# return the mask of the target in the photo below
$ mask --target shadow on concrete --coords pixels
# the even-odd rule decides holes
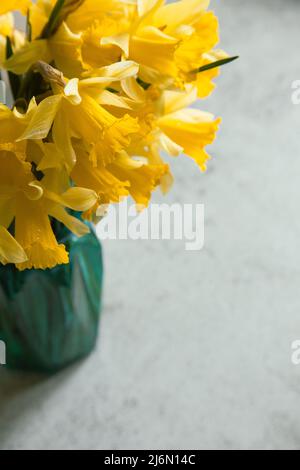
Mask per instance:
[[[69,380],[82,364],[83,360],[63,370],[56,374],[49,375],[10,370],[0,366],[0,450],[12,449],[16,449],[20,446],[20,442],[14,442],[11,436],[15,434],[16,428],[20,428],[18,435],[22,434],[22,428],[30,418],[33,409],[38,412],[41,411],[41,420],[43,409],[47,406],[47,402],[58,388],[62,387]]]

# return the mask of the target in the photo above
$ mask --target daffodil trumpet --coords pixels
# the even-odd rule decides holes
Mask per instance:
[[[195,106],[198,99],[207,97],[215,87],[214,80],[221,66],[235,59],[216,47],[219,40],[217,17],[209,9],[209,0],[181,0],[171,3],[160,0],[51,0],[2,0],[0,8],[0,60],[3,77],[7,75],[14,102],[11,109],[4,102],[0,106],[0,264],[14,263],[19,270],[52,268],[70,262],[66,246],[57,239],[56,224],[61,224],[80,238],[90,230],[86,221],[97,222],[102,208],[131,196],[139,206],[147,207],[154,189],[160,187],[163,193],[168,191],[173,181],[170,167],[162,160],[165,153],[171,156],[186,154],[204,172],[210,157],[206,149],[214,140],[221,120]],[[19,10],[27,23],[26,34],[14,27],[13,10]]]

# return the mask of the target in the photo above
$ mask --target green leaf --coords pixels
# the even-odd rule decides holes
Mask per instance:
[[[31,42],[32,40],[32,26],[30,20],[30,13],[29,9],[27,14],[26,29],[26,36],[28,41]]]
[[[105,87],[107,88],[105,89],[111,93],[114,93],[115,94],[119,92],[113,88],[109,87]]]
[[[199,68],[192,71],[192,73],[199,73],[207,71],[212,69],[229,63],[239,58],[239,56],[233,56],[235,57],[231,57],[219,60],[203,66]]]
[[[138,76],[137,80],[138,84],[145,90],[146,90],[152,85],[150,84],[145,82],[141,79]]]
[[[13,54],[13,50],[11,40],[9,36],[7,36],[6,39],[6,59],[9,59]]]
[[[57,0],[57,1],[52,11],[48,21],[43,30],[41,35],[41,39],[46,39],[50,37],[55,31],[59,25],[60,17],[60,13],[65,3],[65,0]]]
[[[67,17],[76,10],[83,4],[85,0],[57,0],[49,18],[48,22],[44,28],[40,37],[42,39],[46,39],[52,36]]]
[[[18,93],[20,86],[21,81],[19,76],[11,72],[8,72],[8,76],[12,93],[14,100]],[[13,49],[10,37],[6,36],[6,59],[8,59],[14,54]]]

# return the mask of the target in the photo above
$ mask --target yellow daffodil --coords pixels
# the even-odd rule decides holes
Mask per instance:
[[[56,67],[60,69],[66,77],[81,76],[85,71],[114,63],[121,57],[137,62],[140,66],[139,75],[146,83],[167,83],[169,79],[178,87],[183,88],[185,83],[196,83],[199,97],[204,98],[214,89],[213,79],[218,75],[218,69],[197,73],[202,66],[216,61],[227,56],[222,50],[213,50],[218,42],[218,21],[214,14],[207,11],[209,0],[183,0],[166,5],[162,0],[153,1],[139,0],[136,5],[123,3],[113,0],[109,2],[91,0],[79,1],[76,9],[71,1],[72,9],[56,32],[49,38],[41,38],[41,34],[55,4],[54,0],[39,0],[36,5],[30,7],[30,17],[32,22],[33,40],[22,47],[15,55],[2,63],[6,69],[18,74],[25,73],[36,61],[54,62]]]
[[[14,150],[12,146],[8,151],[4,145],[0,151],[0,163],[1,167],[0,182],[1,203],[0,212],[1,225],[8,228],[15,218],[15,234],[17,242],[21,245],[26,255],[22,263],[17,265],[20,270],[26,267],[44,268],[56,266],[56,264],[69,261],[66,253],[63,247],[58,245],[52,231],[49,219],[42,202],[42,189],[36,185],[31,170],[31,164],[25,161],[25,146],[21,150],[18,145]]]
[[[0,66],[6,71],[13,98],[12,108],[0,103],[0,264],[13,263],[20,269],[45,269],[68,263],[69,255],[66,247],[61,242],[55,227],[60,223],[77,236],[84,236],[89,230],[86,220],[96,221],[102,218],[105,206],[131,196],[140,208],[148,206],[153,191],[159,186],[165,194],[174,182],[171,169],[164,161],[163,154],[176,156],[182,153],[194,159],[201,170],[205,170],[209,156],[205,148],[214,141],[220,120],[196,107],[197,99],[207,97],[215,87],[213,80],[219,73],[219,66],[229,61],[225,52],[216,48],[219,40],[218,19],[208,9],[210,0],[180,0],[170,3],[163,0],[43,0],[2,0],[0,7]],[[26,34],[15,29],[12,13],[15,9],[27,16]]]
[[[58,150],[57,155],[58,159],[56,164],[59,168],[62,161],[70,170],[75,165],[76,157],[72,144],[72,138],[78,137],[88,142],[90,149],[90,158],[96,167],[99,162],[103,164],[112,161],[117,153],[122,151],[129,144],[131,134],[138,132],[139,128],[136,120],[128,115],[118,118],[105,109],[102,105],[111,99],[115,105],[114,95],[105,91],[105,87],[114,82],[136,73],[136,66],[131,62],[126,62],[99,71],[99,77],[81,80],[71,79],[65,86],[53,84],[54,95],[47,98],[41,102],[21,138],[41,140],[46,138],[52,128],[53,142]],[[42,162],[40,169],[47,168],[47,154]],[[53,160],[54,154],[51,158],[51,167]]]
[[[178,154],[182,152],[194,159],[201,169],[205,172],[206,166],[206,161],[210,158],[204,148],[213,142],[220,123],[220,119],[214,119],[213,115],[209,113],[198,110],[200,109],[181,107],[190,102],[193,95],[193,90],[188,94],[169,91],[165,92],[164,101],[164,113],[157,121],[157,125],[161,131],[160,141],[166,151],[171,154]]]
[[[18,10],[22,12],[25,15],[27,13],[28,9],[31,4],[31,0],[1,0],[0,9],[0,15],[6,14],[6,13],[14,10]]]
[[[125,58],[135,61],[140,65],[139,76],[147,83],[162,83],[172,79],[175,85],[182,88],[185,82],[196,82],[198,86],[199,96],[205,98],[214,88],[212,80],[218,74],[218,69],[201,73],[195,72],[202,66],[228,56],[224,52],[213,49],[218,42],[218,21],[214,14],[206,11],[209,5],[209,0],[183,0],[169,4],[159,0],[139,0],[134,8],[133,4],[124,6],[121,18],[102,8],[98,19],[91,22],[89,28],[85,30],[86,25],[77,17],[76,24],[72,23],[72,16],[67,20],[68,24],[76,29],[77,33],[83,33],[82,58],[86,67],[97,67],[111,63],[121,54]],[[80,9],[84,18],[84,11],[89,9],[83,4]]]
[[[153,191],[160,183],[163,175],[167,174],[169,169],[168,165],[164,164],[150,165],[143,162],[137,162],[127,156],[118,159],[108,166],[108,170],[121,181],[129,181],[129,192],[135,201],[140,206],[148,207],[149,202]]]
[[[72,171],[71,176],[73,180],[77,185],[89,188],[95,191],[98,196],[98,202],[95,204],[94,211],[101,205],[112,203],[118,203],[123,198],[129,194],[128,188],[129,186],[129,182],[120,180],[102,164],[98,164],[97,167],[93,166],[93,165],[89,158],[88,152],[81,146],[76,146],[76,152],[77,158],[76,163]],[[86,213],[90,216],[90,212]]]
[[[97,196],[93,191],[83,188],[70,188],[60,193],[54,192],[60,190],[59,186],[53,183],[53,176],[47,175],[42,182],[36,181],[31,170],[31,164],[26,161],[26,141],[12,146],[2,145],[0,149],[0,164],[2,170],[0,176],[0,193],[1,197],[0,216],[0,224],[4,227],[8,227],[15,218],[15,233],[17,242],[22,246],[28,259],[18,264],[19,270],[32,267],[41,269],[50,268],[58,264],[69,262],[64,246],[57,243],[50,224],[49,216],[56,218],[62,222],[78,236],[88,233],[88,228],[79,221],[65,212],[63,207],[84,211],[93,206],[97,200]]]
[[[188,86],[186,91],[166,91],[157,94],[150,89],[146,92],[139,86],[137,82],[129,78],[122,81],[123,89],[131,99],[136,98],[136,109],[132,112],[140,117],[140,126],[146,130],[146,135],[142,142],[143,147],[148,147],[148,155],[149,161],[158,161],[158,156],[157,149],[161,149],[170,155],[175,156],[184,153],[194,159],[203,172],[206,168],[206,161],[210,158],[204,148],[214,141],[217,130],[220,123],[220,119],[214,119],[213,115],[194,108],[189,107],[197,101],[197,89],[193,86]],[[167,180],[171,181],[170,176]]]
[[[41,60],[48,63],[55,61],[56,66],[62,70],[66,76],[71,77],[75,75],[80,75],[83,70],[81,52],[82,41],[80,35],[72,33],[64,22],[60,29],[49,39],[36,39],[25,44],[17,50],[15,54],[7,60],[3,62],[3,67],[8,70],[17,74],[22,74],[28,71],[37,61]]]
[[[95,212],[101,203],[101,205],[112,203],[119,202],[129,194],[133,197],[137,204],[143,206],[147,206],[149,202],[152,192],[160,183],[162,176],[168,172],[168,165],[162,164],[150,165],[132,159],[125,153],[120,155],[111,163],[106,166],[93,167],[83,149],[77,149],[77,162],[71,174],[72,178],[76,184],[90,188],[97,192],[99,199],[94,208]]]

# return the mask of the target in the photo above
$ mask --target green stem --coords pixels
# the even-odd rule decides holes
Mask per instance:
[[[20,86],[20,77],[12,72],[8,72],[8,76],[11,90],[14,100],[18,95],[18,91]],[[13,49],[10,37],[8,35],[6,38],[6,58],[9,59],[13,54]]]
[[[207,64],[192,71],[191,73],[199,73],[207,71],[212,69],[229,63],[239,58],[239,56],[233,56],[235,57],[231,57],[223,59]]]
[[[54,33],[56,29],[59,25],[59,14],[64,5],[65,1],[66,0],[57,0],[57,1],[52,11],[49,19],[43,30],[40,38],[42,39],[46,39],[50,37]]]

